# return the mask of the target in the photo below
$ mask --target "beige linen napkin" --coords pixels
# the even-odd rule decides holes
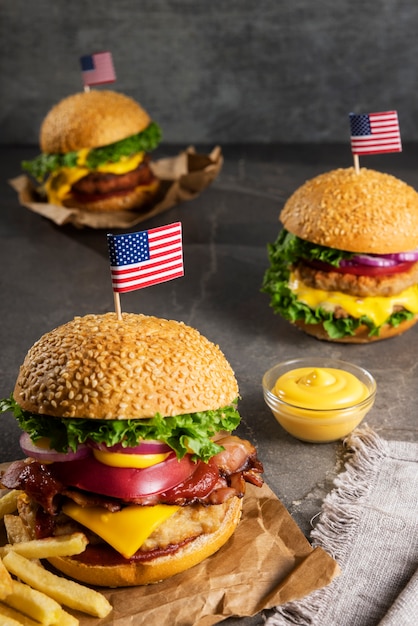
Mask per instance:
[[[276,609],[266,622],[266,626],[283,626],[290,624],[317,626],[412,626],[418,623],[418,444],[383,440],[370,427],[355,430],[344,442],[348,458],[344,472],[335,480],[335,489],[325,498],[319,522],[311,534],[314,545],[320,546],[330,553],[340,565],[342,572],[327,588],[314,592],[301,601],[290,602]]]
[[[379,626],[392,626],[396,625],[403,626],[416,625],[418,618],[418,571],[417,569],[411,580],[397,598],[383,619],[379,622]]]

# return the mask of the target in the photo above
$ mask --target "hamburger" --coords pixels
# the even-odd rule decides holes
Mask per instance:
[[[365,343],[395,336],[410,328],[418,318],[418,194],[411,186],[391,175],[364,168],[357,172],[352,167],[326,172],[306,182],[292,194],[283,207],[280,217],[283,226],[275,242],[268,246],[269,266],[264,275],[262,290],[270,296],[270,303],[274,311],[310,335],[323,340],[354,343]]]
[[[20,444],[27,458],[12,463],[1,477],[2,486],[22,490],[17,509],[31,537],[41,538],[81,530],[89,538],[86,550],[77,556],[49,558],[50,564],[68,576],[85,583],[112,587],[142,585],[160,581],[190,568],[219,550],[233,534],[241,518],[242,502],[247,482],[262,486],[262,466],[251,443],[231,434],[241,421],[237,409],[238,387],[233,371],[220,349],[194,329],[183,323],[149,316],[124,313],[122,321],[113,313],[78,317],[42,336],[30,349],[22,365],[10,400],[3,401],[3,410],[12,410],[22,429]]]
[[[151,170],[149,153],[158,146],[161,139],[161,132],[158,125],[138,103],[128,96],[109,90],[92,90],[71,95],[60,101],[50,110],[41,124],[39,140],[42,153],[33,160],[22,162],[22,168],[38,182],[40,194],[53,204],[68,207],[73,207],[88,211],[111,211],[137,209],[142,207],[154,198],[160,184]]]

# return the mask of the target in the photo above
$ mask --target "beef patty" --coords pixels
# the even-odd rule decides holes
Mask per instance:
[[[313,288],[329,291],[338,291],[359,297],[376,296],[393,296],[418,283],[418,262],[414,263],[408,271],[398,273],[382,275],[370,276],[319,270],[309,266],[301,261],[295,266],[294,270],[296,277],[306,285]]]
[[[77,181],[72,188],[73,193],[81,195],[98,195],[115,193],[132,189],[138,186],[151,184],[155,179],[154,175],[149,165],[149,159],[146,157],[137,168],[124,174],[115,174],[96,171],[89,174]]]

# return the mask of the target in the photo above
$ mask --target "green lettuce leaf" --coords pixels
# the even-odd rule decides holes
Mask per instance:
[[[275,243],[269,245],[269,249],[270,255],[274,255],[275,258],[280,257],[288,264],[292,264],[301,259],[312,260],[318,260],[332,265],[338,267],[341,260],[351,258],[353,253],[312,243],[302,239],[290,233],[284,228],[279,234]]]
[[[288,285],[291,265],[301,258],[319,260],[337,266],[342,258],[350,258],[350,253],[309,243],[289,233],[283,229],[274,243],[268,245],[268,256],[270,264],[264,275],[261,291],[270,296],[270,304],[275,312],[291,322],[301,321],[307,324],[323,323],[324,327],[332,339],[339,339],[354,335],[357,328],[361,325],[366,325],[369,329],[369,336],[378,336],[381,326],[376,326],[372,320],[366,316],[355,318],[350,316],[343,318],[336,318],[333,313],[320,307],[313,309],[303,302],[299,301]],[[405,310],[393,313],[384,323],[397,326],[404,321],[414,318],[414,314]]]
[[[61,453],[69,449],[76,450],[78,445],[89,440],[111,446],[120,443],[125,447],[134,447],[142,440],[158,440],[168,444],[175,452],[179,459],[191,450],[193,459],[206,461],[224,449],[210,439],[220,431],[231,432],[237,428],[241,419],[236,407],[236,402],[229,406],[211,411],[205,411],[169,417],[164,417],[159,414],[147,419],[107,420],[96,420],[80,418],[60,418],[34,414],[24,410],[12,398],[0,400],[0,412],[12,411],[21,428],[29,434],[33,441],[47,436],[50,440],[50,446]]]
[[[138,152],[150,152],[157,147],[161,140],[162,135],[161,130],[157,123],[152,122],[145,130],[141,132],[109,145],[93,149],[89,151],[86,161],[86,166],[90,169],[95,169],[99,166],[107,162],[117,162],[124,156],[128,157]],[[62,167],[75,167],[77,164],[78,152],[74,151],[64,154],[41,154],[31,161],[23,161],[21,165],[23,169],[40,182],[50,173],[55,170]]]

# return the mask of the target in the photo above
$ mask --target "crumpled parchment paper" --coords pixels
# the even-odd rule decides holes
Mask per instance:
[[[152,169],[161,182],[160,190],[153,202],[139,210],[104,212],[92,212],[69,208],[50,204],[40,199],[36,192],[36,188],[28,176],[24,175],[11,179],[8,183],[17,191],[20,204],[61,226],[71,224],[79,228],[88,227],[97,229],[101,228],[128,229],[143,221],[168,210],[175,205],[196,198],[219,175],[223,162],[222,150],[218,145],[208,154],[196,153],[194,146],[190,146],[176,156],[164,158],[151,162]]]

